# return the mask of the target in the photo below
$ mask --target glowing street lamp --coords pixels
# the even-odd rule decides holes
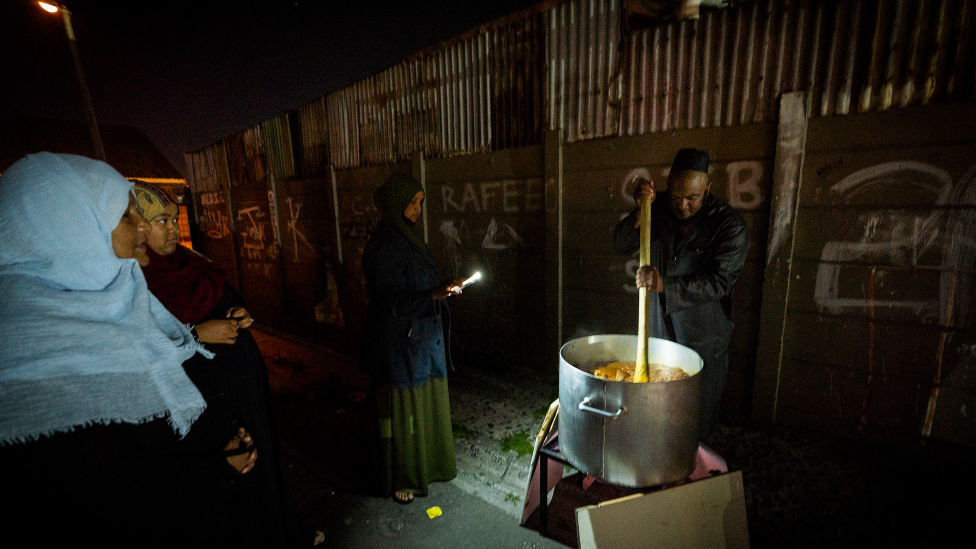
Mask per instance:
[[[96,157],[102,161],[106,159],[91,100],[82,67],[70,19],[70,13],[62,4],[40,1],[38,3],[42,9],[50,13],[61,12],[73,57],[77,76],[86,109],[87,120],[95,150]]]

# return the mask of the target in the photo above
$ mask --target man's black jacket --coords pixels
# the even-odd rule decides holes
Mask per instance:
[[[661,192],[652,205],[652,243],[651,264],[657,267],[664,279],[664,292],[661,299],[661,312],[673,327],[673,336],[678,343],[691,347],[703,355],[723,354],[727,351],[733,325],[731,297],[737,280],[744,266],[749,244],[748,228],[741,216],[725,203],[708,194],[696,217],[697,221],[682,239],[676,232],[677,220],[670,208],[668,192]],[[631,254],[639,250],[639,229],[634,228],[637,214],[636,210],[618,223],[614,235],[614,245],[618,253]]]

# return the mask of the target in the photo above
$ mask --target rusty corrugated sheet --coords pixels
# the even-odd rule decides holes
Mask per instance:
[[[971,0],[852,0],[840,2],[756,0],[727,10],[702,10],[701,19],[671,23],[637,31],[628,38],[621,135],[631,135],[679,129],[747,124],[775,118],[778,96],[784,92],[807,90],[811,99],[813,116],[835,116],[937,102],[973,100],[976,65],[972,35],[975,20]],[[578,124],[582,127],[599,123],[596,116]]]
[[[564,128],[566,141],[616,135],[620,119],[620,97],[623,73],[618,51],[620,36],[620,7],[617,0],[576,0],[553,7],[544,14],[547,33],[547,99],[548,107],[546,129],[553,130]]]
[[[225,138],[226,158],[230,176],[229,181],[231,188],[243,185],[248,185],[256,183],[265,183],[267,176],[264,140],[260,125],[250,127]]]
[[[504,150],[542,143],[542,133],[545,117],[545,37],[546,27],[542,13],[530,13],[524,18],[492,32],[489,73],[492,94],[490,108],[488,112],[492,150]]]
[[[329,152],[332,163],[336,168],[346,168],[360,166],[359,144],[359,123],[358,112],[355,106],[355,91],[353,87],[348,87],[328,95],[326,99],[326,103],[328,120],[327,125],[330,147]]]
[[[439,74],[436,61],[432,56],[422,59],[406,62],[390,69],[389,73],[391,94],[388,105],[392,115],[393,132],[392,139],[394,159],[408,158],[414,151],[421,151],[428,155],[440,152],[442,142],[440,116],[440,101],[438,95]]]
[[[329,151],[329,128],[325,96],[298,108],[298,117],[301,143],[297,144],[301,149],[301,173],[307,177],[320,177],[327,174],[330,162]]]
[[[187,152],[184,156],[187,168],[187,184],[195,194],[220,191],[229,188],[229,178],[227,170],[225,150],[222,141],[192,152]]]
[[[780,94],[807,90],[813,116],[832,116],[976,98],[976,51],[972,30],[976,24],[975,0],[746,0],[729,9],[702,9],[700,19],[673,22],[631,32],[622,30],[628,15],[620,0],[554,0],[469,33],[302,107],[300,111],[303,174],[323,174],[328,159],[337,169],[398,162],[419,151],[432,158],[521,147],[541,143],[542,131],[564,129],[566,141],[694,128],[741,125],[774,119]]]
[[[543,89],[545,29],[541,13],[533,12],[506,25],[482,29],[466,38],[417,56],[326,97],[329,136],[332,149],[331,159],[337,168],[386,164],[409,158],[415,152],[421,151],[428,157],[439,157],[532,145],[541,142],[545,97]]]
[[[442,146],[442,155],[449,155],[477,153],[489,150],[492,135],[489,120],[493,115],[489,107],[495,83],[490,77],[489,60],[491,54],[491,36],[480,32],[476,37],[451,46],[435,55],[443,79],[440,86],[442,106],[441,120],[443,141]]]
[[[354,103],[353,108],[357,111],[360,158],[364,165],[377,165],[389,163],[395,160],[393,153],[393,124],[388,102],[391,94],[390,69],[368,78],[352,86]]]
[[[488,35],[480,34],[469,40],[463,41],[427,56],[403,63],[328,96],[331,137],[336,149],[331,159],[338,168],[362,165],[381,165],[407,158],[415,151],[422,151],[431,157],[486,150],[491,140],[489,101],[491,95],[491,83],[488,77]]]
[[[265,160],[268,170],[278,179],[293,177],[295,173],[294,159],[288,118],[285,113],[277,117],[260,123],[260,129],[263,140]]]

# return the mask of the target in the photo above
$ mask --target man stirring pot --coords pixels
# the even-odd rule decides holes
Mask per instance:
[[[743,268],[749,245],[748,228],[739,213],[711,193],[708,174],[709,156],[707,152],[695,149],[682,149],[676,154],[668,178],[668,187],[659,200],[653,182],[641,178],[634,192],[635,210],[619,222],[614,232],[614,246],[619,254],[632,254],[639,249],[640,206],[643,196],[651,200],[652,220],[651,264],[638,269],[636,287],[647,288],[659,298],[651,300],[651,335],[677,342],[696,351],[703,359],[699,438],[704,441],[712,434],[717,420],[722,391],[728,374],[728,353],[733,325],[732,294],[737,280]]]

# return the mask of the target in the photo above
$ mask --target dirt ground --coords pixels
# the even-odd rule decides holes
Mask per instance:
[[[367,479],[371,468],[373,438],[368,419],[370,380],[348,357],[334,353],[317,346],[307,345],[302,342],[252,330],[253,334],[267,365],[271,390],[272,411],[277,417],[290,419],[277,422],[280,438],[305,454],[316,456],[323,466],[333,473],[331,479],[336,486],[350,493],[369,495],[369,484],[362,479]]]
[[[752,547],[854,547],[976,548],[976,530],[972,525],[976,511],[976,449],[931,440],[914,448],[891,449],[860,441],[831,440],[814,434],[755,424],[745,423],[736,426],[720,425],[708,444],[727,460],[730,470],[742,470]]]
[[[976,548],[976,449],[931,440],[912,448],[889,449],[862,441],[834,440],[811,433],[744,421],[720,424],[708,445],[726,460],[730,470],[742,470],[751,544],[755,548],[848,548],[897,547],[928,548]],[[281,436],[310,455],[327,456],[324,463],[335,475],[334,481],[352,492],[363,493],[361,478],[368,474],[369,438],[367,415],[369,380],[348,358],[319,348],[273,338],[253,332],[268,365],[274,408],[291,416],[300,415],[305,421],[281,426]]]

